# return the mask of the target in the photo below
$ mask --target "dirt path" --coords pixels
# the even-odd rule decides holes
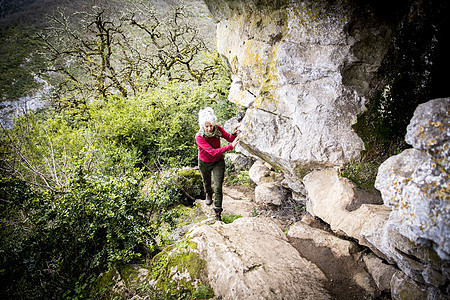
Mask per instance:
[[[253,199],[254,197],[251,189],[239,189],[234,187],[224,186],[223,189],[223,215],[239,215],[243,217],[248,217],[255,216],[255,211],[257,206]],[[197,200],[196,203],[200,204],[200,207],[204,214],[210,217],[214,217],[213,205],[207,206],[204,200]]]

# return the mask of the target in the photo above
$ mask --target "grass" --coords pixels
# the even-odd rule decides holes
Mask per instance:
[[[242,217],[241,215],[229,214],[225,214],[221,216],[222,220],[225,224],[229,224],[236,220],[237,219],[241,218]]]

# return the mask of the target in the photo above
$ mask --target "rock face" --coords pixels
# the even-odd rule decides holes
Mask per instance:
[[[205,225],[196,227],[188,234],[188,238],[197,245],[196,251],[207,263],[206,267],[208,279],[216,297],[224,299],[332,299],[321,283],[326,280],[325,275],[314,265],[300,256],[296,249],[288,243],[287,238],[276,221],[265,218],[240,218],[232,223],[225,225],[219,222],[212,225]]]
[[[206,1],[212,13],[220,20],[217,26],[218,49],[228,60],[234,75],[229,100],[248,108],[243,123],[241,144],[248,152],[261,158],[284,171],[293,183],[291,187],[295,189],[295,180],[301,179],[308,171],[318,167],[339,166],[358,159],[364,144],[350,126],[356,122],[356,116],[363,111],[367,87],[350,88],[343,83],[349,82],[364,70],[364,79],[370,78],[379,65],[385,51],[382,46],[386,44],[383,25],[375,24],[370,28],[351,33],[347,29],[355,21],[352,17],[352,9],[344,5],[320,4],[315,1],[290,1],[286,6],[283,1],[268,2],[260,1],[257,9],[245,1],[224,2]],[[362,48],[361,43],[367,48],[376,49],[369,56]],[[369,35],[372,40],[368,45]]]
[[[391,280],[392,293],[402,299],[398,294],[403,293],[402,284],[407,284],[410,288],[417,287],[416,293],[408,289],[409,294],[419,296],[423,291],[434,296],[430,299],[439,299],[449,294],[445,287],[449,280],[449,258],[450,214],[448,210],[449,196],[448,184],[450,180],[445,168],[448,161],[447,147],[449,140],[449,129],[448,114],[450,110],[450,98],[433,100],[419,106],[408,128],[407,140],[424,149],[410,149],[390,158],[380,166],[375,186],[381,191],[384,205],[361,204],[357,210],[348,211],[349,204],[355,201],[356,194],[353,184],[345,178],[340,178],[334,168],[312,172],[303,178],[309,199],[307,205],[308,211],[328,223],[334,231],[357,239],[361,245],[368,246],[375,254],[398,267],[403,272]],[[384,279],[378,288],[386,289],[386,278]],[[373,277],[379,278],[380,274]]]
[[[406,141],[415,147],[391,158],[380,167],[376,187],[381,191],[383,204],[378,201],[370,202],[360,200],[353,184],[337,174],[342,166],[358,160],[365,145],[351,127],[377,89],[390,91],[389,86],[371,86],[389,62],[389,46],[402,46],[395,42],[393,30],[401,26],[398,18],[404,18],[411,29],[426,7],[436,6],[438,2],[434,1],[429,5],[423,1],[400,1],[409,13],[397,11],[385,19],[380,18],[387,10],[376,12],[375,1],[240,0],[224,1],[205,0],[217,23],[217,42],[219,52],[227,59],[233,78],[229,100],[247,108],[243,122],[240,145],[250,154],[261,159],[283,173],[283,185],[292,189],[294,195],[306,195],[307,211],[328,223],[333,231],[355,239],[394,268],[398,268],[399,272],[375,272],[380,289],[391,289],[393,298],[420,297],[427,293],[430,300],[448,297],[449,267],[449,169],[448,156],[450,151],[448,114],[450,110],[448,99],[439,99],[419,107],[408,128]],[[415,91],[427,85],[426,71],[422,70],[424,79],[409,88]],[[414,63],[412,59],[405,59],[402,64]],[[259,179],[269,177],[262,174]],[[391,275],[390,288],[387,283]]]
[[[393,209],[385,226],[386,249],[390,249],[391,255],[396,261],[399,267],[411,278],[418,282],[438,287],[444,286],[449,281],[450,239],[450,215],[449,206],[450,198],[448,164],[450,137],[450,126],[449,122],[450,106],[450,98],[443,98],[430,101],[421,105],[417,108],[409,126],[406,139],[414,147],[388,159],[380,167],[375,185],[382,193],[384,204]]]
[[[360,244],[370,247],[374,251],[380,252],[377,246],[382,239],[383,233],[382,229],[388,218],[391,211],[389,208],[381,205],[363,204],[357,210],[351,211],[347,210],[348,205],[355,202],[356,192],[353,184],[346,178],[339,177],[337,171],[333,169],[311,172],[304,178],[304,182],[309,198],[307,205],[308,212],[318,217],[330,225],[332,230],[350,237],[356,238]]]
[[[450,180],[449,176],[450,166],[448,158],[450,153],[450,98],[443,98],[430,101],[419,106],[416,111],[407,130],[406,141],[412,145],[415,149],[408,150],[399,155],[390,158],[380,166],[376,186],[381,191],[385,205],[395,208],[391,218],[401,220],[395,227],[403,235],[416,242],[425,246],[433,246],[442,259],[450,260],[450,214],[449,210],[450,196]]]

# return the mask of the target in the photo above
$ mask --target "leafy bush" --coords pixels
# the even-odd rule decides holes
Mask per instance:
[[[58,192],[43,192],[19,189],[25,184],[16,180],[2,179],[1,192],[21,213],[3,217],[1,231],[3,241],[0,250],[2,254],[0,272],[3,288],[2,295],[13,297],[38,298],[51,295],[58,298],[64,291],[72,289],[78,277],[100,272],[116,264],[129,262],[154,252],[159,231],[163,224],[174,224],[174,218],[178,216],[171,208],[176,198],[175,185],[170,178],[163,178],[159,175],[154,175],[147,181],[145,193],[140,192],[144,177],[142,172],[132,172],[119,177],[106,176],[96,173],[87,173],[80,167],[69,180],[66,186]]]
[[[30,114],[17,119],[14,127],[9,130],[2,130],[0,136],[2,153],[0,163],[1,172],[6,175],[16,175],[28,182],[51,189],[62,188],[76,165],[81,163],[86,171],[96,171],[105,175],[119,176],[134,168],[137,160],[137,154],[132,149],[128,149],[121,145],[116,145],[107,140],[101,140],[99,135],[89,127],[72,127],[63,114],[57,114],[53,112],[43,114]]]
[[[154,89],[150,92],[137,97],[131,97],[127,98],[113,97],[106,102],[98,102],[91,107],[91,125],[93,129],[102,138],[133,151],[139,155],[140,161],[150,166],[156,164],[168,165],[176,163],[180,165],[191,165],[196,164],[197,148],[194,139],[195,134],[198,130],[197,113],[203,107],[209,105],[213,107],[218,106],[217,113],[222,114],[221,107],[217,101],[223,101],[220,96],[212,99],[208,96],[212,90],[204,86],[198,87],[187,83],[168,84]],[[227,108],[223,115],[229,116],[232,108]]]
[[[175,205],[187,197],[183,192],[195,197],[202,189],[197,172],[189,174],[155,170],[166,165],[192,165],[196,163],[197,149],[194,136],[198,129],[197,114],[199,109],[207,105],[214,107],[218,116],[230,116],[234,107],[225,104],[230,78],[226,73],[214,82],[206,82],[202,85],[172,82],[130,98],[116,97],[90,102],[86,99],[71,99],[70,110],[49,110],[39,113],[33,113],[17,119],[12,129],[3,129],[0,133],[0,171],[3,177],[0,183],[2,218],[1,228],[0,261],[1,298],[70,298],[88,296],[90,283],[102,272],[121,264],[152,256],[167,229],[173,227],[180,211]],[[155,173],[150,176],[134,168],[143,166]]]

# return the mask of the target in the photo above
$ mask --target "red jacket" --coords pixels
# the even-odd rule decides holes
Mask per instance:
[[[224,153],[233,149],[233,145],[231,144],[224,147],[220,148],[220,138],[216,137],[210,138],[202,137],[198,132],[195,137],[196,142],[198,146],[198,155],[199,159],[205,162],[215,162],[221,159]],[[216,125],[222,134],[222,137],[226,139],[229,143],[233,142],[236,136],[228,133],[220,126]]]

